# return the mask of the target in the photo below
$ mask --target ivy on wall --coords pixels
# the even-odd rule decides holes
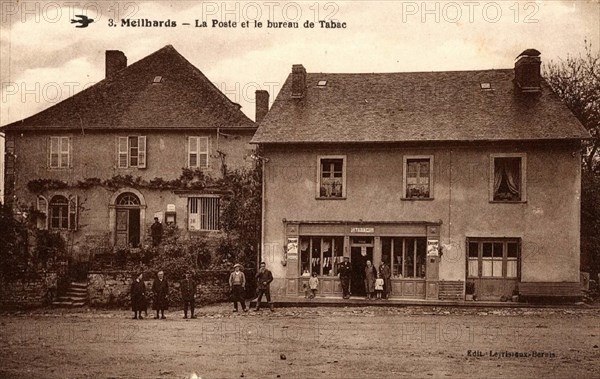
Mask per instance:
[[[200,169],[193,169],[183,168],[179,178],[171,180],[166,180],[160,177],[157,177],[148,181],[140,176],[135,177],[131,175],[116,175],[111,178],[103,180],[98,178],[86,178],[75,183],[52,179],[35,179],[28,182],[27,187],[29,191],[36,194],[40,194],[47,191],[57,190],[70,188],[87,189],[94,187],[103,187],[111,189],[117,189],[125,187],[152,189],[157,190],[200,190],[211,188],[227,187],[227,176],[223,179],[216,179],[206,174]]]

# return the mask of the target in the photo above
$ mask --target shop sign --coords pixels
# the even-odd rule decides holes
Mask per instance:
[[[297,260],[298,258],[298,238],[288,238],[287,241],[287,259],[292,260]]]
[[[439,256],[439,240],[431,240],[431,239],[427,241],[427,256],[430,257],[435,257]]]
[[[352,227],[350,231],[352,232],[350,233],[374,233],[374,228],[362,227]]]

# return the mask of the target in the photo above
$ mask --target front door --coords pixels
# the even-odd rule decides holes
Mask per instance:
[[[373,263],[373,237],[353,237],[351,243],[351,263],[352,267],[351,288],[351,293],[356,296],[366,296],[365,283],[364,285],[366,261],[369,260]]]
[[[140,209],[116,209],[116,245],[122,247],[137,247],[140,242]]]

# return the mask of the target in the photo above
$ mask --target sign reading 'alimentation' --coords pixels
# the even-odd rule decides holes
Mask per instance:
[[[374,228],[362,227],[352,227],[350,230],[351,233],[374,233]]]

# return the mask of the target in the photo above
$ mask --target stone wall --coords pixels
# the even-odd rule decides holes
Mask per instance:
[[[94,307],[130,307],[130,288],[135,274],[129,271],[99,271],[88,273],[88,284],[89,306]],[[230,297],[228,281],[230,271],[218,271],[206,270],[197,272],[194,278],[197,284],[197,293],[196,304],[201,305],[229,301]],[[169,307],[180,307],[182,304],[179,281],[173,281],[168,278],[170,287]],[[148,299],[152,300],[151,288],[155,273],[144,273],[144,279],[146,286]],[[247,289],[249,299],[255,291],[250,284]],[[247,279],[252,277],[252,272],[246,272]],[[152,305],[150,300],[149,309]]]
[[[8,309],[23,308],[34,308],[49,305],[56,294],[58,276],[53,272],[46,272],[40,273],[32,277],[8,281],[3,281],[0,285],[0,308],[4,310]]]

